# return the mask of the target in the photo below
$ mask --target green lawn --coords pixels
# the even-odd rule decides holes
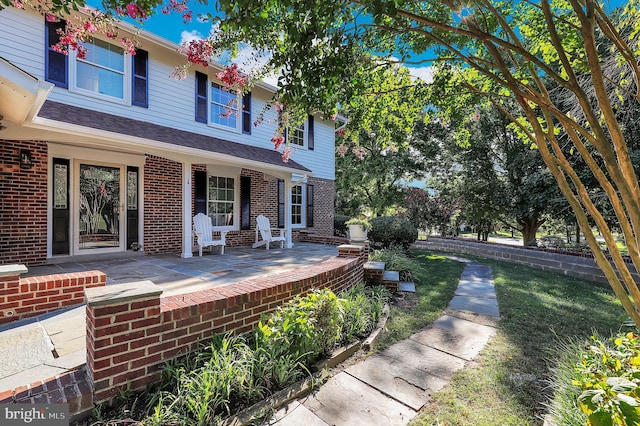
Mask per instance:
[[[595,329],[605,337],[618,330],[626,316],[617,299],[608,286],[583,281],[512,264],[483,259],[474,259],[492,267],[502,319],[499,324],[497,334],[485,347],[478,359],[456,374],[448,386],[434,395],[433,403],[426,406],[412,425],[541,425],[548,396],[548,382],[552,376],[553,354],[561,342],[589,337]],[[454,292],[464,264],[448,258],[423,251],[413,251],[417,294],[396,299],[379,350],[407,337],[436,320],[446,307]]]
[[[477,359],[455,374],[448,386],[435,394],[432,403],[428,404],[411,425],[543,425],[544,405],[548,398],[548,380],[552,377],[553,355],[561,342],[578,338],[588,338],[594,329],[606,336],[618,330],[626,315],[609,287],[532,269],[517,265],[482,259],[477,260],[492,267],[498,300],[502,317],[495,337],[490,340]],[[437,274],[439,258],[432,259],[424,252],[417,257],[433,262],[436,282],[448,281]],[[457,270],[451,265],[447,265],[448,274]],[[413,318],[413,312],[406,317]]]

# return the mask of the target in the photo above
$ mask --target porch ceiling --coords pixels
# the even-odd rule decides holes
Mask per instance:
[[[34,121],[36,125],[54,128],[60,132],[68,131],[82,132],[93,138],[108,139],[127,146],[133,145],[148,153],[172,153],[177,156],[194,157],[203,162],[208,160],[270,172],[311,174],[311,170],[292,160],[284,164],[280,153],[272,149],[257,147],[145,122],[46,100]]]

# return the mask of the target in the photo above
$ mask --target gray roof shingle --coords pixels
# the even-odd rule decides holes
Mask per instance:
[[[71,124],[136,137],[152,140],[169,144],[212,152],[273,165],[280,166],[305,172],[312,171],[292,160],[284,163],[280,153],[272,149],[263,148],[239,143],[150,123],[87,109],[47,100],[43,105],[37,117],[39,117]]]

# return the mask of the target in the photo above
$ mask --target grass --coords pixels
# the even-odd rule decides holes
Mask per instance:
[[[614,293],[606,286],[532,269],[517,265],[482,259],[477,260],[491,266],[502,317],[496,336],[489,341],[475,362],[458,371],[447,386],[433,395],[433,399],[410,424],[415,425],[542,425],[550,390],[549,384],[558,354],[558,347],[572,340],[586,339],[595,331],[607,336],[618,330],[626,317]]]
[[[459,278],[464,268],[464,264],[446,257],[421,251],[414,251],[412,261],[412,274],[416,287],[416,294],[410,293],[401,298],[395,298],[390,310],[390,318],[387,324],[386,329],[377,347],[381,349],[407,337],[430,324],[440,317],[456,290]]]

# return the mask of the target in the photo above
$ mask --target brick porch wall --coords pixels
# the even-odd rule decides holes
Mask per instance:
[[[18,141],[0,140],[0,264],[43,264],[46,260],[47,234],[47,159],[48,151],[46,142],[40,141]],[[31,151],[34,167],[27,169],[20,169],[20,149],[27,149]]]
[[[60,309],[84,303],[84,289],[106,285],[106,274],[100,271],[91,271],[24,278],[20,278],[20,274],[28,271],[24,265],[8,265],[2,269],[13,267],[14,273],[0,273],[0,324],[4,324],[21,319],[35,316]]]
[[[127,284],[87,290],[87,370],[94,387],[94,402],[106,401],[115,396],[123,388],[129,386],[133,389],[142,389],[150,382],[157,382],[161,377],[162,363],[197,349],[199,342],[210,338],[211,334],[231,331],[239,333],[249,331],[256,325],[262,314],[268,313],[295,296],[304,294],[313,288],[330,288],[336,293],[364,281],[364,247],[347,245],[339,247],[339,256],[307,268],[197,292],[161,298],[161,289],[150,282],[142,282],[136,287]]]
[[[144,248],[145,254],[173,253],[180,253],[182,248],[182,167],[180,163],[152,155],[147,155],[144,170]]]

